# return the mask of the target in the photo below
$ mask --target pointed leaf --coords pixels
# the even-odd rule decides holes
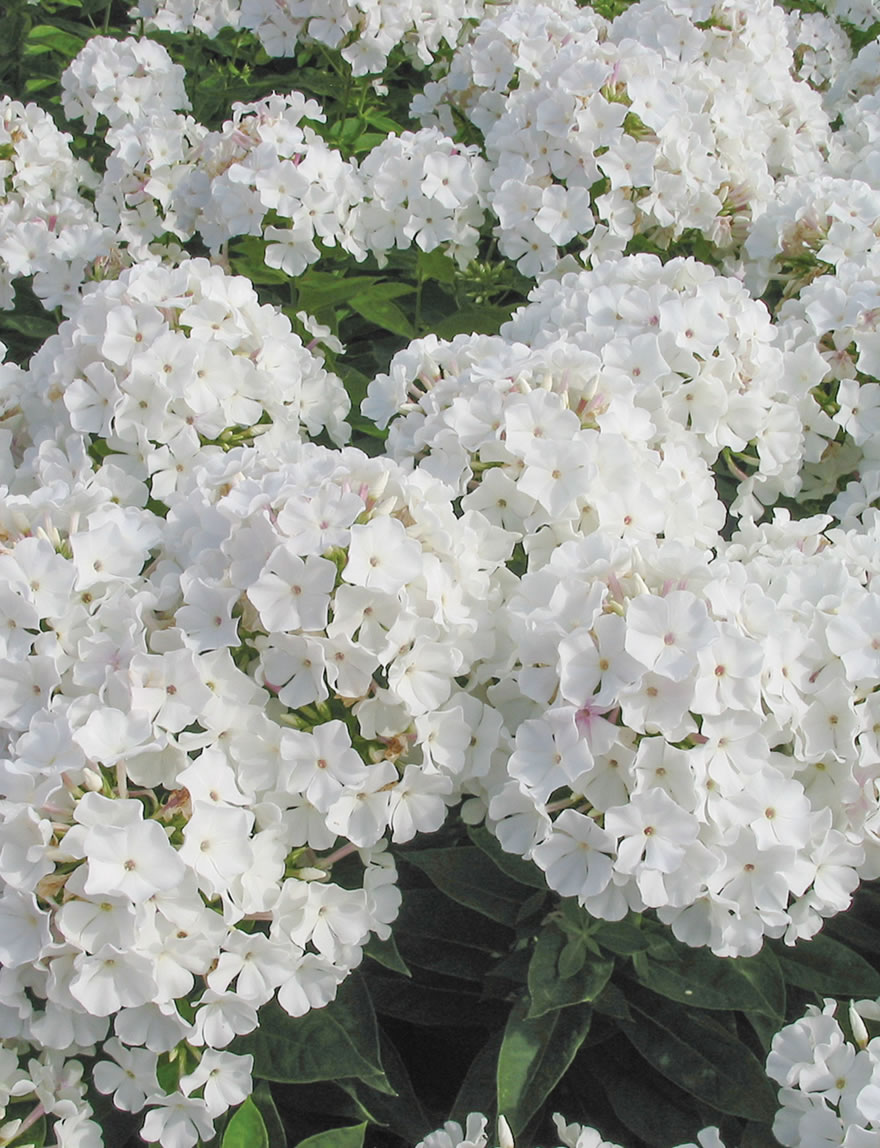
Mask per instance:
[[[357,1077],[381,1091],[393,1091],[384,1074],[380,1059],[376,1019],[369,993],[361,976],[356,973],[349,976],[339,988],[336,999],[324,1008],[314,1009],[300,1018],[292,1018],[274,1001],[260,1009],[260,1027],[236,1041],[235,1051],[254,1055],[253,1073],[257,1077],[272,1081],[302,1083]]]
[[[410,339],[415,338],[416,332],[403,310],[390,300],[375,296],[371,293],[355,295],[348,300],[351,307],[365,319],[383,329]]]
[[[719,958],[705,948],[699,949],[680,944],[675,946],[675,960],[659,961],[644,953],[634,953],[632,960],[635,976],[644,986],[674,1001],[704,1009],[754,1011],[765,1012],[781,1020],[784,1009],[784,984],[773,957]]]
[[[532,1019],[570,1005],[591,1001],[602,992],[610,977],[614,967],[613,959],[593,957],[580,947],[580,966],[566,977],[561,973],[561,963],[572,942],[567,943],[563,934],[553,925],[548,925],[538,934],[528,972],[528,987],[531,1000],[528,1017]]]
[[[506,1117],[515,1137],[544,1102],[569,1066],[588,1033],[591,1019],[591,1009],[585,1004],[551,1012],[534,1019],[527,1018],[528,998],[522,998],[515,1003],[508,1019],[498,1057],[497,1072],[498,1112]]]
[[[656,1069],[674,1083],[718,1111],[758,1121],[772,1121],[776,1111],[775,1091],[757,1058],[722,1025],[703,1014],[675,1005],[643,990],[628,1002],[636,1018],[635,1025],[621,1024],[621,1028],[633,1046]]]
[[[821,933],[808,941],[803,941],[791,947],[776,945],[774,949],[786,982],[824,996],[863,998],[880,996],[880,974],[861,956],[845,945]]]
[[[366,1122],[357,1125],[327,1130],[309,1137],[299,1142],[298,1148],[363,1148],[364,1135],[367,1127]]]
[[[247,1098],[231,1116],[222,1137],[221,1148],[269,1148],[269,1136],[260,1110],[251,1098]]]
[[[502,873],[478,847],[459,846],[439,849],[426,849],[406,854],[406,860],[423,871],[434,885],[455,901],[475,910],[495,921],[512,926],[516,923],[518,912],[527,895],[522,885]]]
[[[370,940],[364,948],[364,955],[371,958],[390,970],[408,977],[412,976],[411,972],[401,956],[393,935],[384,940],[378,938],[375,934],[371,934]]]
[[[269,1148],[288,1148],[288,1142],[284,1127],[267,1081],[260,1081],[253,1093],[253,1099],[263,1118],[269,1138]]]
[[[473,826],[468,828],[468,835],[471,841],[487,855],[499,869],[512,879],[522,884],[546,893],[549,891],[542,872],[533,863],[526,861],[518,855],[505,852],[496,837],[483,826]]]

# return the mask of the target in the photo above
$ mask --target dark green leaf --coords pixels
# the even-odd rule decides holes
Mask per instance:
[[[623,1024],[621,1028],[634,1047],[658,1071],[687,1092],[721,1112],[758,1121],[771,1121],[776,1111],[775,1091],[757,1058],[722,1025],[703,1014],[669,1003],[660,997],[642,992],[637,1002],[631,997],[628,1002],[637,1022],[631,1025]]]
[[[399,937],[400,947],[408,963],[419,968],[481,984],[495,962],[493,955],[483,950],[460,944],[448,937],[439,942],[434,939],[401,933]]]
[[[221,1143],[222,1148],[270,1148],[269,1136],[261,1112],[252,1099],[248,1097],[229,1119]]]
[[[515,1137],[523,1129],[535,1112],[539,1109],[571,1063],[589,1031],[591,1011],[588,1005],[579,1005],[548,1013],[532,1020],[527,1016],[528,998],[523,998],[516,1002],[509,1016],[498,1057],[497,1078],[498,1112],[505,1116]]]
[[[390,970],[401,973],[409,978],[412,974],[400,954],[393,935],[385,940],[380,939],[373,933],[364,949],[364,954]]]
[[[355,972],[340,985],[336,999],[324,1008],[314,1009],[300,1018],[292,1018],[274,1001],[260,1010],[260,1025],[254,1032],[238,1039],[234,1050],[254,1055],[254,1076],[272,1081],[301,1083],[357,1077],[380,1091],[391,1090],[381,1065],[375,1015],[370,997],[361,976]]]
[[[0,318],[0,327],[7,329],[32,338],[44,340],[57,332],[58,325],[49,318],[37,315],[19,314],[10,314],[4,313]]]
[[[481,849],[467,846],[458,846],[442,849],[426,849],[406,854],[407,861],[422,870],[437,888],[454,900],[502,924],[514,925],[525,895],[523,886],[507,876],[497,868]]]
[[[585,1062],[587,1081],[595,1087],[594,1080],[598,1079],[618,1119],[636,1136],[652,1148],[667,1148],[671,1145],[696,1140],[696,1132],[706,1123],[698,1103],[680,1090],[670,1088],[666,1080],[647,1066],[639,1065],[635,1071],[630,1057],[611,1056],[603,1046],[591,1054]]]
[[[417,1144],[434,1126],[432,1119],[425,1111],[414,1089],[405,1065],[393,1043],[384,1036],[381,1040],[382,1059],[388,1077],[398,1095],[392,1097],[376,1092],[358,1081],[343,1081],[339,1084],[350,1096],[364,1119],[389,1129],[409,1144]]]
[[[632,1022],[634,1019],[629,1009],[625,995],[613,982],[610,981],[592,1003],[595,1012],[615,1019]]]
[[[492,860],[494,864],[508,876],[519,883],[544,892],[549,892],[542,872],[532,863],[524,860],[518,855],[505,852],[495,836],[483,826],[470,826],[467,831],[469,839]]]
[[[592,936],[603,947],[619,956],[626,956],[649,949],[650,940],[635,921],[630,918],[625,918],[616,922],[602,922]]]
[[[509,929],[476,911],[456,902],[436,888],[405,889],[402,906],[394,926],[396,936],[412,934],[442,942],[453,939],[456,945],[472,948],[495,955],[507,950],[512,936]]]
[[[463,307],[434,325],[434,331],[440,338],[450,340],[460,333],[496,334],[500,328],[509,318],[513,309],[517,304],[504,305],[486,304],[474,304]]]
[[[296,280],[297,304],[293,311],[304,310],[316,316],[323,308],[349,302],[353,295],[362,295],[371,289],[378,281],[368,276],[357,276],[343,279],[329,273],[310,270]]]
[[[415,337],[415,330],[405,313],[391,300],[374,297],[372,293],[355,295],[348,300],[351,307],[365,319],[383,329],[410,339]]]
[[[528,987],[531,1000],[528,1018],[537,1018],[555,1010],[571,1005],[592,1001],[606,986],[614,967],[614,960],[589,955],[581,946],[579,966],[565,977],[559,969],[564,955],[570,944],[555,925],[548,925],[538,934],[528,972]]]
[[[861,956],[845,945],[822,933],[808,941],[802,941],[791,947],[775,944],[774,950],[786,982],[818,994],[846,998],[880,997],[880,974]]]
[[[463,1127],[469,1112],[479,1112],[486,1114],[492,1122],[496,1113],[497,1087],[497,1066],[503,1035],[501,1030],[493,1033],[471,1063],[452,1106],[451,1118],[458,1121]]]
[[[253,1099],[262,1116],[269,1138],[269,1148],[288,1148],[288,1143],[283,1124],[274,1101],[269,1084],[265,1081],[260,1081],[253,1093]]]
[[[362,1148],[367,1123],[352,1126],[332,1129],[313,1135],[299,1142],[298,1148]]]
[[[376,1010],[382,1015],[427,1027],[488,1027],[498,1023],[499,1006],[497,1002],[483,1000],[474,987],[461,982],[448,987],[435,984],[418,984],[378,974],[370,974],[369,983]]]
[[[764,1012],[782,1021],[784,1009],[784,986],[778,968],[772,957],[732,958],[717,957],[706,948],[692,948],[677,944],[675,959],[661,962],[644,953],[635,953],[632,959],[635,976],[646,987],[672,1000],[695,1007],[718,1010],[735,1010]]]

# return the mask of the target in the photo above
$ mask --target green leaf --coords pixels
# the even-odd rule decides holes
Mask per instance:
[[[591,955],[581,945],[579,966],[570,974],[564,976],[559,967],[570,943],[555,925],[547,925],[538,935],[528,973],[528,987],[531,1000],[528,1017],[533,1019],[567,1006],[594,1000],[605,987],[614,969],[614,959],[598,958]]]
[[[416,267],[423,280],[451,284],[455,283],[457,270],[455,261],[438,249],[428,252],[418,250]]]
[[[221,1148],[269,1148],[269,1136],[260,1110],[251,1098],[247,1098],[234,1113],[227,1124],[221,1143]]]
[[[371,999],[361,976],[356,973],[349,976],[340,987],[335,1000],[323,1008],[315,1009],[298,1018],[292,1018],[274,1001],[260,1009],[260,1027],[236,1041],[235,1051],[254,1056],[253,1076],[272,1081],[302,1083],[357,1077],[379,1091],[393,1092],[381,1066],[376,1020]]]
[[[266,240],[255,236],[246,236],[238,239],[230,246],[229,255],[230,267],[234,273],[247,277],[253,284],[262,285],[287,284],[290,280],[288,275],[279,269],[268,267],[265,263]]]
[[[348,1094],[364,1119],[389,1129],[407,1143],[418,1144],[435,1126],[433,1120],[425,1111],[414,1089],[403,1060],[393,1043],[383,1036],[381,1040],[381,1052],[387,1075],[397,1094],[394,1098],[378,1093],[358,1081],[343,1081],[339,1084]]]
[[[372,292],[354,296],[348,300],[352,308],[365,319],[383,329],[410,339],[414,338],[417,333],[405,313],[392,300],[374,296]]]
[[[418,968],[474,982],[481,984],[495,962],[493,956],[484,950],[462,945],[447,937],[439,943],[434,939],[401,933],[399,937],[400,945],[406,961]]]
[[[818,936],[790,947],[779,945],[773,947],[787,983],[823,996],[841,996],[845,998],[863,996],[880,996],[880,973],[861,956],[824,933],[819,932]]]
[[[390,970],[398,972],[407,977],[412,977],[410,970],[401,956],[393,935],[383,940],[372,934],[368,943],[364,948],[364,954]]]
[[[426,849],[406,854],[406,860],[423,871],[435,886],[452,899],[498,922],[512,926],[516,924],[518,912],[526,896],[523,886],[500,871],[478,847],[454,846],[448,848]]]
[[[67,59],[73,59],[82,49],[85,42],[82,37],[52,25],[38,25],[32,28],[25,43],[24,51],[26,55],[33,55],[51,51],[56,51]]]
[[[295,281],[297,292],[297,303],[292,312],[304,310],[313,315],[317,315],[323,308],[349,302],[353,295],[363,295],[378,283],[377,279],[367,276],[355,276],[344,279],[329,273],[309,270]]]
[[[311,1136],[299,1142],[298,1148],[362,1148],[367,1124],[362,1123],[357,1125],[332,1129]]]
[[[34,339],[44,340],[57,332],[59,326],[49,318],[38,315],[18,314],[4,314],[0,315],[0,328],[7,329]]]
[[[704,948],[692,948],[682,944],[675,946],[675,959],[661,962],[644,953],[635,953],[632,958],[634,972],[639,982],[656,993],[683,1004],[714,1010],[736,1010],[764,1012],[782,1022],[785,1002],[784,985],[777,964],[772,958],[761,955],[749,958],[720,958]]]
[[[496,1031],[489,1038],[486,1043],[473,1059],[453,1103],[450,1118],[457,1121],[464,1127],[468,1114],[472,1112],[480,1112],[488,1116],[491,1124],[496,1112],[497,1090],[497,1066],[503,1035],[502,1031]]]
[[[435,887],[408,889],[404,891],[402,905],[394,927],[396,936],[413,935],[443,942],[453,939],[456,945],[472,948],[494,955],[508,949],[511,938],[509,929],[476,911],[456,902]]]
[[[803,941],[792,947],[775,945],[774,950],[786,982],[824,996],[863,998],[880,996],[880,974],[861,956],[845,945],[822,933],[808,941]]]
[[[483,826],[472,826],[467,829],[469,839],[489,857],[498,868],[508,876],[519,883],[548,893],[548,888],[542,872],[532,863],[524,860],[520,856],[505,852],[496,837]]]
[[[514,1136],[519,1134],[559,1081],[569,1066],[588,1033],[592,1014],[588,1005],[579,1005],[551,1012],[537,1018],[527,1017],[528,998],[522,998],[515,1003],[508,1019],[498,1056],[497,1077],[498,1112],[506,1117]]]
[[[289,1148],[286,1134],[268,1082],[261,1080],[253,1092],[253,1099],[262,1116],[269,1138],[270,1148]]]
[[[637,1000],[630,997],[629,1004],[637,1022],[620,1026],[634,1048],[659,1072],[687,1092],[719,1111],[752,1120],[771,1122],[777,1109],[775,1091],[757,1058],[722,1025],[707,1016],[665,1001],[660,997],[642,992]]]
[[[700,1106],[694,1099],[677,1089],[671,1089],[664,1078],[644,1064],[634,1071],[631,1057],[617,1057],[601,1047],[584,1060],[584,1073],[579,1073],[574,1083],[576,1087],[583,1080],[581,1087],[594,1087],[597,1078],[616,1116],[626,1128],[652,1148],[669,1148],[669,1144],[677,1144],[695,1140],[695,1130],[709,1122],[701,1116]]]
[[[499,1021],[499,1006],[496,1002],[483,1000],[474,986],[460,983],[451,988],[433,984],[418,984],[378,974],[370,974],[369,982],[376,1009],[380,1014],[425,1027],[461,1027],[479,1025],[490,1027]]]
[[[631,915],[621,920],[613,922],[599,922],[597,928],[593,934],[594,939],[603,947],[616,955],[629,956],[637,952],[646,951],[650,945],[650,941],[635,919]]]
[[[519,302],[508,305],[474,304],[463,307],[434,325],[434,331],[440,338],[451,340],[458,333],[497,334],[502,324],[508,320],[515,306],[519,306]]]

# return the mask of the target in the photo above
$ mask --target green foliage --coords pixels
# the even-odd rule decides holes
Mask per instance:
[[[252,1099],[248,1098],[238,1108],[228,1122],[222,1138],[221,1148],[271,1148],[268,1131],[259,1107]],[[337,1148],[329,1145],[325,1148]],[[355,1148],[361,1148],[358,1144]]]
[[[520,1133],[557,1084],[586,1038],[592,1018],[592,1010],[586,1005],[576,1005],[548,1012],[538,1017],[529,1017],[529,998],[523,997],[515,1003],[506,1024],[497,1063],[497,1110],[506,1117],[514,1135]]]
[[[253,1033],[238,1039],[235,1052],[254,1055],[254,1076],[271,1081],[303,1083],[354,1077],[381,1091],[393,1092],[382,1067],[376,1019],[369,993],[358,974],[353,974],[340,986],[336,999],[324,1008],[311,1010],[304,1017],[292,1018],[274,1001],[261,1009],[259,1026]]]
[[[337,1128],[316,1134],[301,1141],[298,1148],[362,1148],[367,1121],[354,1126]],[[243,1142],[242,1148],[246,1148]]]

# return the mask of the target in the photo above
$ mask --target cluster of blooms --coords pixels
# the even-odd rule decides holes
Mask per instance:
[[[731,511],[757,513],[780,493],[795,494],[802,457],[818,460],[828,441],[815,430],[822,412],[810,392],[825,376],[826,364],[814,346],[784,353],[766,310],[738,283],[689,258],[661,263],[656,256],[645,254],[602,263],[595,270],[546,279],[496,338],[460,336],[448,344],[428,336],[396,355],[388,372],[372,381],[362,411],[382,426],[392,420],[387,450],[397,459],[416,458],[463,493],[479,471],[481,491],[467,496],[481,510],[502,497],[504,526],[530,532],[545,524],[554,527],[556,541],[585,518],[624,536],[664,535],[710,545],[724,518],[707,471],[724,450],[755,471],[749,477],[733,463],[741,488]]]
[[[465,22],[481,18],[487,0],[283,0],[139,0],[131,15],[145,21],[148,28],[180,32],[193,28],[213,36],[226,26],[254,31],[269,54],[276,57],[294,56],[297,44],[310,42],[341,50],[342,57],[351,64],[355,76],[382,71],[392,50],[401,43],[421,65],[429,65],[444,42],[453,48]]]
[[[100,225],[93,205],[84,193],[98,185],[98,178],[85,161],[75,158],[69,147],[71,137],[57,129],[50,115],[33,104],[24,105],[3,95],[0,99],[0,229],[0,308],[11,309],[14,305],[14,279],[33,275],[33,289],[49,308],[66,304],[75,294],[88,264],[109,252],[114,238],[113,231]]]
[[[876,530],[859,545],[846,535],[830,543],[818,534],[828,518],[791,523],[781,514],[773,525],[744,531],[714,557],[675,541],[629,543],[601,532],[555,547],[549,561],[526,574],[502,613],[510,645],[505,663],[493,663],[488,698],[500,708],[515,745],[505,771],[487,779],[481,801],[503,847],[534,860],[558,893],[577,897],[591,915],[612,920],[651,906],[681,940],[727,956],[757,953],[766,934],[792,942],[817,933],[823,918],[846,909],[859,878],[880,875],[876,683],[880,674],[876,595],[864,584],[876,575]],[[831,585],[840,614],[822,609]]]
[[[805,13],[793,8],[785,13],[788,30],[788,42],[793,54],[796,76],[821,93],[835,92],[841,73],[851,64],[852,54],[849,40],[837,22],[821,13]]]
[[[147,479],[154,498],[166,500],[198,459],[206,443],[218,439],[225,445],[254,438],[273,425],[279,435],[298,438],[302,427],[313,435],[325,428],[337,444],[346,441],[349,400],[341,380],[328,372],[291,329],[290,320],[273,305],[261,305],[249,279],[227,275],[220,267],[201,259],[185,261],[175,268],[145,261],[121,273],[120,278],[90,285],[73,314],[31,359],[24,383],[31,415],[30,434],[49,441],[72,434],[101,439],[112,453],[108,461],[127,477],[121,489],[146,496]],[[17,478],[31,477],[24,467]]]
[[[748,518],[732,545],[719,541],[724,515],[707,467],[723,448],[754,446],[758,468],[738,502],[750,508],[755,491],[795,490],[806,446],[804,424],[822,413],[808,392],[826,374],[825,362],[811,342],[795,353],[778,349],[767,311],[738,284],[695,262],[641,255],[544,282],[496,338],[421,339],[394,358],[389,374],[373,381],[363,410],[382,424],[394,415],[387,450],[439,476],[462,497],[462,508],[478,509],[523,541],[530,567],[520,584],[508,583],[496,657],[487,656],[479,672],[513,742],[510,759],[484,779],[471,779],[471,817],[485,814],[505,848],[534,860],[557,892],[576,896],[593,916],[619,918],[629,909],[655,908],[680,938],[724,954],[755,953],[767,934],[793,939],[817,932],[823,917],[847,908],[859,875],[877,874],[880,819],[873,686],[880,677],[870,580],[878,571],[870,553],[876,522],[858,535],[818,540],[830,517],[755,529]],[[865,634],[822,606],[832,585]],[[790,399],[801,395],[802,419]]]
[[[89,1123],[75,1062],[67,1059],[102,1043],[95,1083],[127,1111],[151,1106],[142,1135],[178,1147],[212,1136],[212,1120],[251,1092],[251,1057],[221,1051],[257,1024],[257,1008],[274,997],[295,1017],[331,1001],[372,931],[386,938],[400,902],[385,834],[398,842],[437,828],[457,795],[459,775],[487,772],[501,726],[457,682],[491,648],[492,572],[508,559],[514,538],[473,511],[457,519],[447,489],[424,474],[406,476],[393,461],[296,442],[298,421],[268,403],[274,421],[252,446],[202,446],[168,483],[155,471],[148,480],[170,507],[164,519],[145,509],[147,478],[132,464],[170,429],[153,424],[160,414],[193,435],[239,419],[238,406],[255,401],[236,391],[236,350],[253,342],[256,360],[275,339],[282,362],[308,358],[270,308],[256,309],[250,285],[197,261],[174,270],[143,264],[90,291],[77,314],[22,373],[9,366],[1,376],[10,492],[3,500],[0,563],[0,791],[0,1033],[10,1053],[33,1046],[58,1052],[10,1081],[24,1097],[37,1072],[74,1082],[60,1094],[40,1084],[39,1110]],[[329,882],[332,865],[354,852],[360,855],[361,877]],[[162,1091],[155,1072],[171,1058],[181,1069],[177,1090]],[[117,450],[95,471],[85,448],[98,440]],[[209,389],[192,369],[216,354],[221,364]],[[164,357],[188,383],[161,383]],[[210,390],[218,410],[197,401]]]
[[[471,1112],[466,1118],[464,1128],[457,1121],[447,1121],[444,1125],[424,1138],[415,1148],[488,1148],[490,1137],[486,1130],[488,1119],[481,1113]],[[567,1123],[561,1114],[555,1113],[553,1118],[561,1148],[619,1148],[619,1146],[604,1140],[596,1129],[576,1123]],[[724,1148],[717,1127],[711,1126],[699,1131],[696,1144],[682,1144],[679,1148]],[[497,1137],[498,1148],[515,1148],[515,1141],[503,1115],[498,1118]]]
[[[428,85],[413,103],[413,114],[450,132],[453,106],[469,117],[484,135],[486,155],[492,165],[490,205],[497,216],[499,247],[528,276],[554,268],[561,248],[577,239],[592,262],[620,254],[636,234],[663,245],[695,228],[723,250],[739,241],[773,195],[774,181],[788,174],[810,176],[822,169],[831,131],[819,93],[792,75],[794,64],[784,13],[770,1],[714,5],[706,0],[679,3],[645,0],[631,6],[610,25],[570,0],[554,5],[515,3],[488,17],[453,59],[447,76]]]
[[[383,262],[388,249],[416,244],[425,252],[441,247],[464,266],[476,257],[488,186],[488,166],[473,147],[460,146],[434,128],[390,137],[367,155],[360,169],[329,146],[312,125],[326,120],[319,104],[297,93],[270,96],[252,104],[234,104],[232,117],[219,131],[209,132],[179,109],[188,107],[179,72],[163,48],[147,40],[94,38],[65,73],[65,112],[73,119],[90,107],[84,130],[94,131],[99,112],[110,120],[106,139],[113,149],[96,196],[98,216],[135,259],[147,256],[150,243],[168,232],[185,241],[197,234],[214,253],[235,236],[254,235],[267,239],[265,262],[294,278],[321,257],[317,242],[342,248],[361,261],[371,251]],[[132,89],[134,67],[156,56],[147,83],[155,81],[159,91]],[[100,88],[94,76],[107,79]]]
[[[778,1095],[780,1106],[772,1128],[776,1139],[787,1148],[824,1148],[829,1144],[843,1144],[850,1148],[869,1148],[876,1143],[880,1129],[880,1037],[870,1037],[865,1021],[880,1021],[880,1001],[866,1000],[850,1003],[848,1018],[852,1039],[848,1040],[836,1016],[837,1002],[827,998],[823,1009],[810,1005],[804,1018],[784,1028],[774,1037],[767,1063],[767,1074],[781,1086]]]
[[[822,0],[821,5],[829,15],[862,29],[868,29],[880,21],[880,4],[875,0]]]

